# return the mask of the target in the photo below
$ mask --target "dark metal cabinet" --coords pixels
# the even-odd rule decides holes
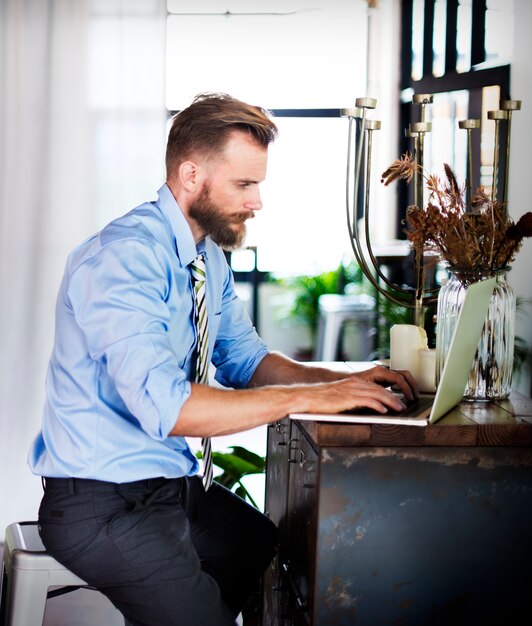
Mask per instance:
[[[287,533],[289,540],[286,545],[283,571],[288,579],[292,596],[299,614],[301,624],[310,623],[308,608],[312,606],[315,580],[313,555],[316,539],[317,526],[318,482],[319,461],[317,453],[301,430],[292,424],[288,463],[290,467],[288,488]]]
[[[264,581],[263,626],[421,625],[529,624],[532,611],[532,401],[514,393],[510,400],[496,405],[463,404],[437,424],[423,428],[382,425],[352,425],[284,420],[268,428],[266,511],[280,528],[280,553]]]
[[[282,573],[282,567],[286,560],[285,554],[288,534],[287,529],[287,505],[289,470],[288,458],[290,435],[290,423],[288,419],[268,426],[266,468],[267,478],[267,488],[265,498],[265,512],[277,524],[279,531],[279,551],[263,578],[263,615],[267,616],[267,626],[284,626],[290,623],[289,614],[291,606],[287,581]]]

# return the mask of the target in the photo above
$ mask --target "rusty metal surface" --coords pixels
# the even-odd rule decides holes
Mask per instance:
[[[416,448],[330,448],[321,450],[320,490],[316,554],[316,577],[312,624],[319,626],[447,625],[496,623],[518,625],[517,611],[527,611],[526,623],[530,623],[532,603],[532,452],[530,448]]]

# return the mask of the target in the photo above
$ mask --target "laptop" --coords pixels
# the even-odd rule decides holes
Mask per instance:
[[[434,423],[459,403],[462,399],[469,376],[495,284],[495,277],[468,285],[464,298],[439,383],[435,394],[420,396],[419,400],[402,412],[393,411],[383,414],[365,408],[361,408],[336,414],[293,413],[288,416],[292,419],[300,420],[327,421],[349,423],[385,423],[423,426]]]

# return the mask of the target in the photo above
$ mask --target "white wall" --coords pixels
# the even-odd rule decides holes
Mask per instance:
[[[532,71],[530,67],[530,54],[531,50],[530,35],[532,31],[532,3],[528,0],[514,0],[515,23],[513,60],[511,67],[511,98],[522,100],[522,110],[513,114],[512,123],[509,193],[510,212],[513,218],[517,219],[524,213],[532,210],[531,176],[530,171],[532,160]],[[532,347],[532,237],[524,242],[509,275],[510,281],[517,295],[530,300],[522,317],[518,314],[516,334],[527,340],[529,347]],[[528,370],[513,387],[530,396],[531,391],[531,356]]]
[[[26,461],[29,447],[40,427],[46,368],[53,340],[55,300],[67,254],[74,246],[111,218],[152,197],[164,176],[164,157],[166,112],[164,108],[164,68],[165,0],[138,0],[128,3],[121,0],[78,0],[71,2],[52,0],[0,0],[0,83],[3,88],[0,98],[0,456],[0,543],[6,526],[15,520],[35,519],[42,492],[40,478],[32,475]]]

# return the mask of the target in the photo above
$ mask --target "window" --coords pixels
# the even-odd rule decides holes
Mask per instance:
[[[490,188],[493,183],[493,168],[495,123],[487,118],[487,111],[499,109],[499,101],[509,99],[511,45],[513,22],[513,0],[403,0],[402,49],[402,91],[401,120],[406,129],[411,121],[418,121],[416,108],[411,103],[411,94],[434,94],[434,103],[428,107],[428,121],[432,121],[432,131],[426,135],[425,168],[432,172],[441,172],[444,161],[451,165],[460,181],[466,181],[467,132],[458,128],[458,121],[465,119],[481,119],[481,130],[472,132],[473,187],[484,186]],[[401,187],[398,191],[400,208],[410,205],[412,190]],[[501,133],[499,176],[504,168],[504,133]],[[403,137],[400,149],[403,153],[411,148]],[[401,220],[405,215],[400,213],[398,217],[398,232],[402,230]]]
[[[458,121],[468,118],[469,96],[468,90],[457,90],[457,91],[438,93],[434,94],[434,100],[431,106],[432,131],[427,134],[425,168],[432,173],[438,172],[443,175],[443,163],[449,164],[452,168],[459,181],[464,181],[466,177],[466,162],[464,158],[467,148],[467,134],[458,127]]]
[[[486,4],[486,33],[485,42],[486,62],[492,65],[498,65],[509,62],[512,56],[513,48],[513,0],[488,0]]]
[[[463,73],[475,68],[500,66],[509,63],[512,53],[513,11],[513,0],[403,0],[403,10],[405,34],[405,44],[411,48],[409,55],[411,59],[404,68],[405,72],[409,72],[412,80],[417,81],[428,75],[440,77],[453,72]]]
[[[471,68],[471,48],[472,40],[471,36],[472,28],[472,11],[471,0],[460,0],[457,11],[457,28],[456,43],[457,55],[456,68],[457,72],[468,72]]]
[[[179,110],[188,104],[195,94],[204,91],[222,91],[272,109],[304,110],[349,107],[365,86],[366,11],[363,3],[346,0],[286,0],[282,1],[268,0],[168,0],[167,41],[167,106],[169,110]]]
[[[267,179],[261,186],[264,208],[249,224],[246,244],[257,247],[257,266],[260,271],[287,274],[314,273],[334,268],[340,263],[344,254],[351,254],[345,223],[345,165],[347,146],[347,119],[341,117],[340,109],[353,107],[356,98],[366,94],[366,45],[367,3],[348,0],[277,0],[258,0],[251,3],[243,0],[168,0],[167,41],[167,106],[170,113],[187,106],[197,92],[222,91],[269,109],[274,113],[280,132],[278,141],[271,145]]]

